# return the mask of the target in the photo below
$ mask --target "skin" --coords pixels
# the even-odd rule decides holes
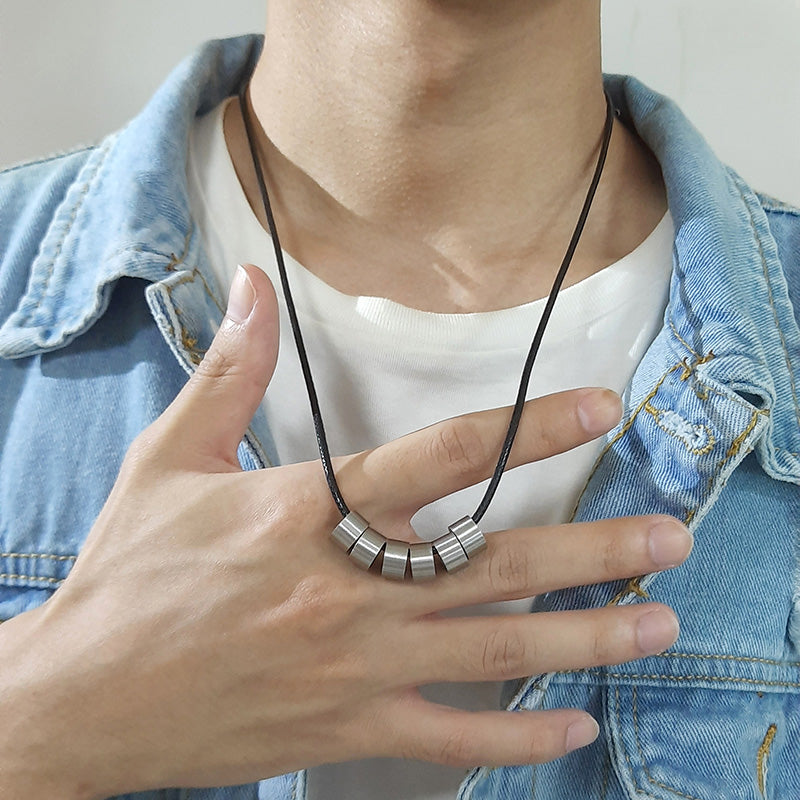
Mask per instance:
[[[670,647],[679,632],[673,611],[657,604],[505,617],[444,617],[442,611],[672,568],[688,557],[692,535],[674,518],[644,517],[490,532],[488,549],[468,569],[424,585],[396,584],[354,569],[328,537],[339,518],[317,461],[243,474],[235,450],[269,382],[277,358],[278,314],[274,290],[263,272],[250,264],[234,281],[227,316],[199,368],[164,414],[138,436],[69,576],[48,603],[0,625],[0,795],[11,800],[42,796],[82,800],[159,787],[239,784],[318,764],[374,756],[399,756],[461,766],[546,762],[595,739],[598,726],[583,710],[463,712],[426,702],[416,688],[427,683],[509,679],[547,671],[620,663]],[[252,97],[289,250],[328,281],[346,290],[352,282],[418,307],[463,311],[510,305],[525,299],[510,291],[521,276],[531,297],[542,295],[573,222],[563,209],[579,207],[598,143],[603,114],[594,5],[577,2],[480,4],[419,2],[320,4],[271,0],[267,47],[254,77]],[[347,501],[389,537],[408,537],[411,517],[423,505],[488,477],[510,411],[497,409],[454,418],[368,451],[335,459],[337,477]],[[663,211],[663,193],[646,152],[619,127],[576,275],[589,274],[641,241]],[[609,430],[620,419],[620,399],[605,389],[582,389],[529,401],[511,456],[511,467],[568,450]],[[226,118],[226,137],[251,201],[235,115]],[[618,221],[611,239],[604,220]]]
[[[393,583],[354,568],[327,535],[339,519],[317,461],[243,473],[235,450],[266,388],[277,358],[277,306],[272,285],[260,269],[248,266],[243,303],[234,296],[227,316],[201,365],[163,415],[136,437],[112,491],[68,578],[44,605],[0,625],[0,753],[0,795],[13,800],[44,796],[83,800],[166,786],[216,786],[248,782],[320,763],[375,756],[401,756],[458,766],[514,764],[549,760],[596,738],[597,725],[578,709],[526,712],[463,712],[424,701],[416,687],[432,682],[510,679],[540,672],[618,663],[660,651],[673,644],[679,630],[673,611],[659,604],[492,618],[443,618],[444,610],[646,573],[682,563],[691,548],[691,534],[673,518],[656,516],[492,532],[487,551],[465,571],[422,585]],[[336,459],[334,464],[344,494],[380,531],[401,539],[418,507],[489,476],[510,411],[498,408],[448,420],[370,451]],[[511,456],[512,467],[567,450],[610,428],[620,418],[620,399],[605,389],[581,389],[529,401]]]
[[[282,244],[300,263],[339,290],[349,294],[382,296],[427,311],[468,312],[511,307],[546,295],[568,243],[595,166],[605,114],[600,57],[599,3],[585,0],[521,0],[450,2],[423,0],[348,0],[331,4],[314,0],[273,0],[269,3],[265,45],[250,85],[251,108],[260,121],[259,146]],[[642,141],[617,121],[600,187],[565,285],[587,277],[632,251],[654,228],[667,209],[659,166]],[[224,130],[234,164],[254,213],[266,224],[237,105],[228,105]]]

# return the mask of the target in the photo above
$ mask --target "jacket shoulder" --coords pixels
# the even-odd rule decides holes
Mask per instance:
[[[39,247],[60,205],[96,147],[94,145],[15,165],[0,171],[0,324],[10,315],[26,288],[31,265],[39,251]]]
[[[771,234],[775,242],[787,284],[789,298],[794,311],[795,318],[800,326],[800,208],[765,194],[757,193],[758,198],[765,213]]]

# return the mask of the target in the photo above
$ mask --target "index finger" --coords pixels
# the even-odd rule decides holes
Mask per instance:
[[[337,479],[348,502],[368,517],[374,512],[400,511],[412,516],[420,507],[490,477],[496,466],[508,427],[512,410],[511,406],[475,412],[445,420],[384,444],[375,449],[339,459],[336,467]],[[620,420],[621,400],[614,392],[600,387],[565,391],[527,401],[506,469],[536,461],[574,448],[606,432]]]

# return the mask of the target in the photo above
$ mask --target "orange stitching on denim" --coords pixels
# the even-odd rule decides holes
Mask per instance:
[[[727,394],[715,388],[703,381],[701,377],[694,375],[695,379],[698,383],[702,383],[705,388],[705,394],[714,393],[729,402],[735,403],[748,411],[752,411],[753,405],[739,397],[735,393]],[[759,409],[760,413],[768,417],[771,411],[768,409]]]
[[[661,376],[652,390],[641,402],[621,428],[606,444],[597,459],[579,494],[579,498],[583,495],[603,458],[613,445],[627,433],[644,407],[657,393],[663,383],[669,375],[681,366],[679,363],[670,368]],[[578,506],[577,503],[570,516],[569,522],[573,521]]]
[[[622,725],[620,713],[620,703],[619,687],[615,685],[615,714],[618,728],[620,731],[620,746],[622,747],[629,770],[632,784],[636,790],[637,794],[640,793],[652,798],[659,800],[656,796],[640,788],[637,784],[632,762],[622,739],[621,730],[622,732]]]
[[[690,681],[706,681],[726,683],[742,683],[754,685],[777,686],[792,688],[800,688],[800,682],[794,682],[763,680],[730,676],[685,675],[679,676],[659,674],[630,673],[601,672],[597,670],[583,669],[560,671],[556,674],[580,674],[595,675],[599,677],[607,677],[624,679],[653,680],[660,680],[681,682]]]
[[[677,329],[672,320],[670,318],[669,322],[669,326],[677,339],[691,354],[697,358],[700,358],[700,356],[685,340],[680,334]]]
[[[691,376],[693,379],[692,389],[698,399],[704,402],[708,400],[709,387],[701,381],[697,373],[697,367],[716,357],[712,350],[706,356],[702,356],[695,354],[696,360],[690,363],[686,357],[680,361],[683,368],[680,378],[681,381],[687,381]],[[698,388],[702,386],[702,391]]]
[[[777,310],[775,306],[767,264],[762,242],[756,227],[753,214],[741,188],[737,182],[737,189],[748,211],[750,226],[757,243],[762,265],[762,269],[768,293],[768,299],[773,315],[774,322],[782,345],[795,411],[795,415],[800,425],[800,407],[791,361],[789,357],[787,344],[778,317]]]
[[[758,422],[759,416],[768,416],[768,410],[762,410],[756,409],[752,414],[749,422],[743,430],[732,442],[723,458],[718,462],[713,473],[708,480],[705,494],[698,503],[697,508],[704,502],[713,490],[715,482],[727,462],[737,455],[748,436],[752,433]]]
[[[61,583],[63,579],[27,575],[10,573],[0,573],[0,579],[13,579],[26,580],[39,581],[51,583]]]
[[[716,357],[712,350],[707,355],[701,356],[695,353],[696,360],[690,363],[686,357],[680,361],[683,368],[680,378],[681,381],[685,381],[696,372],[696,368],[701,365],[707,363]]]
[[[744,430],[734,439],[729,448],[724,459],[717,465],[720,470],[724,464],[731,458],[738,454],[739,450],[749,434],[753,431],[757,424],[758,419],[762,412],[756,409],[753,413],[750,421]]]
[[[640,739],[638,721],[638,710],[637,687],[633,685],[632,690],[632,709],[635,739],[641,762],[642,768],[649,782],[654,785],[665,789],[689,800],[701,800],[701,799],[683,792],[673,787],[654,779],[651,775],[648,769]]]
[[[693,659],[708,660],[726,660],[749,663],[759,663],[778,666],[800,667],[800,662],[791,662],[768,659],[757,657],[748,657],[725,654],[704,654],[686,653],[671,651],[660,653],[660,657]]]
[[[606,604],[609,605],[616,605],[625,597],[630,594],[633,594],[644,599],[649,599],[649,596],[646,590],[641,587],[640,582],[646,576],[641,576],[630,579],[626,585]]]
[[[227,310],[211,289],[208,283],[200,270],[195,267],[179,280],[165,287],[170,295],[173,288],[179,285],[190,282],[194,282],[195,278],[199,277],[207,294],[217,307],[220,312],[224,315]]]
[[[183,325],[181,323],[181,338],[183,346],[188,351],[190,359],[197,366],[202,360],[203,356],[208,350],[196,347],[198,339],[190,336]],[[177,306],[173,306],[179,319],[181,314]]]
[[[57,561],[75,561],[78,556],[70,555],[55,555],[49,554],[27,553],[5,552],[0,552],[0,558],[8,558],[12,557],[19,558],[47,559]]]
[[[178,266],[182,264],[188,254],[190,241],[193,231],[193,224],[190,224],[185,237],[183,251],[180,257],[177,257],[174,253],[170,252],[170,260],[165,267],[165,271],[176,271]]]
[[[764,739],[757,752],[757,776],[759,791],[762,797],[766,797],[765,785],[766,787],[767,760],[773,741],[777,731],[777,727],[774,723],[769,726]]]
[[[38,310],[44,298],[54,271],[55,263],[61,253],[64,244],[70,232],[85,199],[100,168],[103,164],[108,155],[110,147],[107,147],[104,154],[98,158],[98,162],[91,173],[86,179],[85,185],[82,191],[76,200],[71,216],[67,223],[64,233],[57,245],[54,253],[51,259],[49,268],[40,290],[40,296],[35,306],[28,314],[26,319],[30,319],[34,311]]]
[[[712,450],[716,442],[714,435],[709,426],[696,424],[692,425],[674,412],[660,409],[647,402],[643,410],[652,416],[659,427],[682,443],[689,452],[696,455],[704,455]],[[679,431],[678,427],[670,424],[669,420],[674,421],[676,416],[680,422],[691,427],[693,433],[697,433],[699,427],[705,434],[706,443],[701,447],[692,447],[691,442],[686,440],[686,432]]]
[[[750,421],[743,431],[734,439],[724,457],[718,462],[712,475],[709,479],[706,493],[693,509],[688,509],[684,523],[688,525],[694,518],[699,508],[706,500],[713,488],[715,482],[726,463],[732,458],[737,455],[747,437],[754,429],[757,424],[759,416],[769,416],[769,410],[754,409]],[[680,367],[686,365],[681,363],[673,366],[661,377],[654,388],[636,409],[625,425],[606,446],[597,460],[590,475],[590,479],[598,467],[601,459],[610,448],[631,426],[642,409],[647,409],[652,399],[668,375]],[[641,597],[644,591],[637,583],[645,576],[641,576],[630,583],[614,596],[606,605],[618,605],[631,591]],[[728,400],[737,403],[751,411],[752,405],[725,395],[704,383],[708,390]],[[695,366],[711,359],[715,356],[710,352],[708,356],[699,359]],[[577,510],[577,504],[569,520],[572,521]],[[581,493],[585,490],[590,480],[587,481]]]
[[[202,282],[206,292],[215,304],[220,312],[224,315],[226,312],[226,307],[216,296],[211,289],[202,273],[197,268],[193,271],[196,272]]]

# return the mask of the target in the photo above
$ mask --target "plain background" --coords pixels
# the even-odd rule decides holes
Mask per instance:
[[[205,39],[263,30],[264,0],[161,0],[73,0],[67,4],[50,0],[0,0],[0,167],[95,141],[123,124],[137,112],[175,64]],[[604,66],[607,71],[631,73],[677,100],[723,160],[732,165],[756,188],[800,205],[800,0],[604,0]]]

